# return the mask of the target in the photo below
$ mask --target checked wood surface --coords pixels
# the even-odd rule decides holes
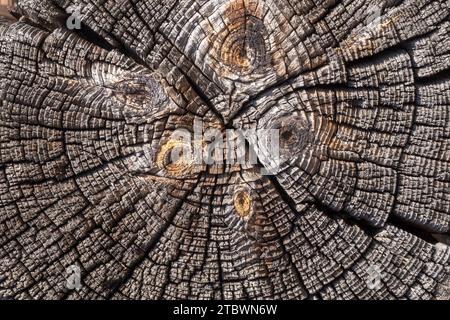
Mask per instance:
[[[17,22],[0,17],[0,298],[29,299],[449,299],[450,250],[447,245],[450,228],[450,0],[442,0],[92,0],[19,0],[14,10]],[[173,163],[166,156],[176,143],[170,140],[171,133],[180,128],[192,130],[195,118],[201,118],[206,128],[280,129],[282,166],[275,176],[262,176],[258,165],[198,165],[185,161]],[[82,289],[66,289],[66,269],[73,264],[81,268]],[[376,264],[382,270],[381,286],[376,291],[367,287],[368,269]],[[82,22],[81,30],[69,30],[65,21],[76,10]]]

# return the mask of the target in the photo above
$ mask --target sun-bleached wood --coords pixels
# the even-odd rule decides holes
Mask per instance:
[[[450,248],[444,244],[450,231],[450,2],[446,0],[165,0],[96,1],[92,0],[19,0],[14,12],[20,21],[0,20],[0,298],[103,299],[449,299]],[[191,130],[199,117],[207,128],[280,129],[282,166],[275,176],[262,176],[258,166],[206,165],[167,162],[167,155],[178,142],[170,140],[171,133],[180,128]],[[73,264],[81,267],[82,287],[79,291],[66,289],[66,269]],[[367,286],[369,268],[377,264],[383,275],[380,288],[374,291]],[[82,22],[81,30],[67,30],[66,19],[76,11]],[[380,18],[373,17],[374,8],[379,10]]]

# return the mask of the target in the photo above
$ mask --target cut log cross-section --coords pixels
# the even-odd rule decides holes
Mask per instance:
[[[145,0],[105,1],[83,0],[19,0],[12,12],[18,20],[0,19],[0,299],[450,299],[450,5],[449,0]],[[172,137],[175,131],[194,133],[199,119],[203,131],[279,130],[280,169],[273,175],[262,175],[263,159],[254,164],[198,163],[179,150],[190,150],[190,144]],[[80,270],[80,288],[68,287],[68,270]],[[69,28],[68,19],[79,19],[81,28]],[[378,278],[374,287],[374,269]]]

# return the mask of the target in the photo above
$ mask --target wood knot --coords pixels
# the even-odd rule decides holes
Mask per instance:
[[[247,191],[243,190],[240,190],[235,193],[234,198],[234,205],[236,212],[240,217],[244,218],[248,217],[251,211],[252,205],[252,200],[250,195]]]
[[[164,169],[167,173],[169,175],[177,177],[185,175],[190,173],[193,171],[194,159],[193,160],[191,145],[185,141],[181,140],[170,140],[162,146],[157,154],[156,159],[156,164],[160,169]]]
[[[311,140],[310,126],[307,120],[300,117],[287,117],[289,118],[280,119],[276,126],[279,130],[280,142],[280,147],[283,149],[289,149],[293,148],[298,149],[304,148]]]
[[[299,134],[297,130],[297,128],[290,126],[285,126],[287,127],[282,127],[280,130],[280,138],[281,146],[286,148],[294,145],[298,142],[299,138]]]
[[[212,56],[219,59],[219,70],[226,69],[226,76],[230,74],[240,76],[250,75],[254,73],[263,73],[270,64],[270,56],[267,49],[269,45],[267,29],[262,19],[258,15],[256,5],[241,0],[239,1],[233,1],[225,11],[224,16],[226,24],[224,28],[217,34],[214,37],[213,43]]]
[[[161,84],[161,76],[157,73],[151,73],[147,70],[141,67],[130,70],[125,70],[120,67],[104,63],[93,63],[91,67],[92,81],[98,86],[108,88],[111,95],[114,99],[125,105],[127,110],[148,112],[146,111],[162,108],[168,104],[169,98],[164,88]]]

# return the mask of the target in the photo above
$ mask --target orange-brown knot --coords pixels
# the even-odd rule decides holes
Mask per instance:
[[[194,159],[192,153],[191,145],[185,141],[179,140],[170,140],[162,146],[157,154],[156,159],[156,163],[159,168],[166,170],[167,174],[176,177],[191,173],[193,169]]]
[[[213,45],[213,55],[219,59],[219,63],[224,65],[226,70],[230,73],[238,75],[249,75],[253,73],[262,73],[269,64],[270,60],[267,48],[268,46],[268,33],[263,21],[258,17],[257,8],[251,5],[249,1],[245,0],[234,0],[225,11],[224,16],[227,26],[216,35]]]
[[[234,205],[236,212],[240,217],[244,218],[248,217],[251,211],[252,205],[252,200],[250,195],[247,191],[243,190],[240,190],[235,193],[234,198]]]

